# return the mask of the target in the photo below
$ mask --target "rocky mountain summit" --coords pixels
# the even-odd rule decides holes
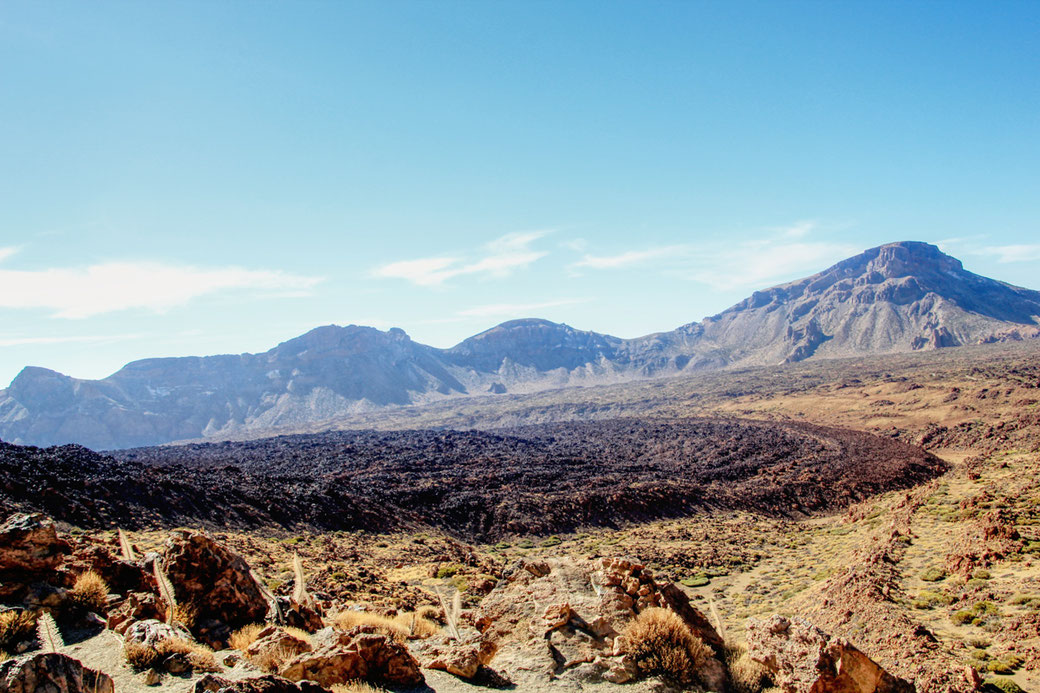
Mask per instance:
[[[1040,336],[1040,293],[969,273],[958,260],[923,242],[901,242],[870,249],[808,278],[760,291],[720,314],[669,331],[627,340],[537,319],[508,321],[444,350],[413,342],[403,330],[331,325],[315,329],[261,354],[137,360],[101,381],[79,380],[44,368],[26,367],[0,395],[0,437],[10,442],[43,445],[77,443],[104,450],[306,425],[362,412],[465,396],[488,396],[574,386],[605,384],[736,366],[776,364],[814,359],[890,353],[1028,339]]]

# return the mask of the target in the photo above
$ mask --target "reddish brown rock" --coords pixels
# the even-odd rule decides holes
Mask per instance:
[[[255,641],[248,646],[244,652],[248,656],[254,658],[260,657],[280,650],[288,657],[293,657],[312,650],[311,644],[288,633],[284,630],[276,626],[268,626],[259,632]]]
[[[130,592],[127,597],[114,608],[109,611],[107,622],[107,627],[122,635],[130,625],[137,621],[153,619],[160,620],[164,617],[164,612],[156,595],[148,592]]]
[[[168,541],[161,563],[173,586],[178,603],[193,605],[197,610],[197,631],[207,627],[213,632],[222,634],[241,626],[264,621],[269,605],[251,574],[249,566],[239,555],[220,545],[204,533],[177,529]],[[224,627],[205,623],[213,620]],[[216,635],[212,640],[222,640],[221,635]]]
[[[29,583],[41,580],[47,581],[54,578],[54,572],[71,548],[69,544],[57,537],[54,523],[43,515],[18,513],[10,516],[0,528],[0,601],[9,602],[21,599]]]
[[[843,638],[830,638],[819,629],[802,620],[773,615],[769,620],[748,619],[746,638],[750,657],[768,668],[776,685],[788,693],[914,693],[913,684],[893,676]]]
[[[106,674],[86,668],[78,661],[64,654],[52,653],[36,653],[12,659],[0,663],[0,691],[7,693],[114,693],[114,684],[112,678]]]
[[[481,603],[473,622],[484,640],[498,650],[490,664],[521,684],[535,685],[547,677],[567,678],[583,684],[598,681],[624,682],[631,679],[636,673],[625,661],[628,646],[619,634],[642,610],[653,607],[672,608],[690,627],[692,632],[722,653],[722,641],[703,615],[692,606],[680,590],[663,588],[657,584],[651,572],[637,561],[623,558],[604,558],[594,562],[580,563],[567,559],[554,559],[536,563],[520,562],[503,572],[503,579]],[[697,672],[697,678],[711,690],[726,690],[727,678],[721,659],[717,657],[708,661],[703,671]]]
[[[364,628],[355,628],[342,635],[339,641],[345,644],[324,644],[309,652],[302,653],[283,665],[279,674],[287,679],[298,681],[306,679],[315,681],[321,685],[328,686],[358,679],[402,686],[416,686],[424,681],[418,663],[404,646],[383,635],[369,632]]]

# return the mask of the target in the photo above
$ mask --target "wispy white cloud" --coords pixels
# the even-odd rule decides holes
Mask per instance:
[[[507,303],[483,305],[459,311],[458,315],[465,317],[488,317],[508,315],[518,315],[529,314],[534,311],[555,307],[587,303],[589,299],[573,298],[536,303],[511,304]]]
[[[437,286],[455,277],[470,275],[489,277],[504,277],[516,270],[521,269],[546,256],[547,252],[531,249],[531,244],[546,235],[548,231],[527,232],[507,234],[484,245],[479,255],[467,258],[451,256],[443,256],[400,261],[382,265],[372,270],[372,277],[402,279],[421,286]]]
[[[1018,244],[1016,245],[990,246],[979,249],[978,254],[986,255],[995,257],[998,263],[1028,262],[1040,260],[1040,244]]]
[[[117,335],[62,336],[58,337],[0,337],[0,347],[7,347],[33,345],[43,345],[73,343],[98,343],[115,342],[141,338],[141,334],[119,334]]]
[[[807,237],[818,227],[813,221],[801,221],[789,226],[772,228],[760,238],[736,243],[713,242],[681,244],[635,249],[608,255],[586,254],[568,267],[573,271],[652,267],[657,271],[703,283],[717,289],[758,288],[781,279],[822,270],[827,265],[863,250],[851,244],[811,240]]]
[[[612,255],[595,255],[587,254],[580,260],[571,264],[570,268],[611,269],[627,267],[666,257],[674,253],[686,253],[689,246],[666,246],[660,247],[628,251]]]
[[[18,252],[19,249],[16,247],[0,247],[0,262],[13,255]]]
[[[76,319],[130,309],[141,309],[162,312],[203,296],[232,291],[260,291],[277,295],[305,295],[322,279],[269,270],[252,270],[239,267],[222,267],[210,268],[172,265],[156,262],[108,262],[80,268],[57,268],[29,271],[0,269],[0,308],[50,310],[54,317]]]

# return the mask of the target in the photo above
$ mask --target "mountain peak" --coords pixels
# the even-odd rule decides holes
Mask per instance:
[[[823,275],[835,270],[868,274],[876,272],[886,279],[938,272],[963,272],[963,265],[959,260],[942,252],[937,246],[928,243],[915,241],[902,241],[882,245],[865,251],[859,255],[846,259],[823,273]]]

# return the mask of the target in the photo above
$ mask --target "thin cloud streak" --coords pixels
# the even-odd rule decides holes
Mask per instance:
[[[32,345],[45,345],[71,343],[101,343],[140,339],[142,334],[120,334],[115,335],[68,336],[58,337],[26,337],[0,338],[0,347],[8,347]]]
[[[232,291],[261,291],[278,295],[306,295],[321,279],[268,270],[251,270],[239,267],[207,268],[171,265],[155,262],[109,262],[81,268],[56,268],[28,271],[0,269],[0,308],[49,310],[56,318],[81,319],[107,313],[133,309],[163,312],[204,296]]]
[[[548,308],[587,303],[589,299],[576,299],[563,299],[545,302],[520,304],[493,304],[478,306],[457,312],[459,316],[480,318],[498,316],[528,314],[532,311],[540,310]]]
[[[742,288],[761,288],[764,284],[797,274],[819,271],[829,263],[838,261],[861,250],[852,244],[808,240],[807,236],[818,227],[813,221],[801,221],[787,227],[775,228],[765,237],[735,245],[719,243],[669,245],[630,250],[612,255],[585,254],[583,258],[569,265],[569,270],[611,270],[652,266],[656,271],[698,282],[719,290],[730,290]]]
[[[1002,264],[1020,262],[1028,262],[1040,260],[1040,244],[1020,244],[1016,245],[991,246],[981,249],[978,254],[996,257],[997,262]]]
[[[373,277],[388,279],[403,279],[419,286],[438,286],[453,278],[470,275],[498,278],[509,276],[512,272],[524,268],[549,254],[544,251],[530,249],[531,244],[549,233],[548,230],[508,234],[483,245],[483,256],[473,259],[448,256],[423,258],[393,262],[375,268],[371,273]]]

